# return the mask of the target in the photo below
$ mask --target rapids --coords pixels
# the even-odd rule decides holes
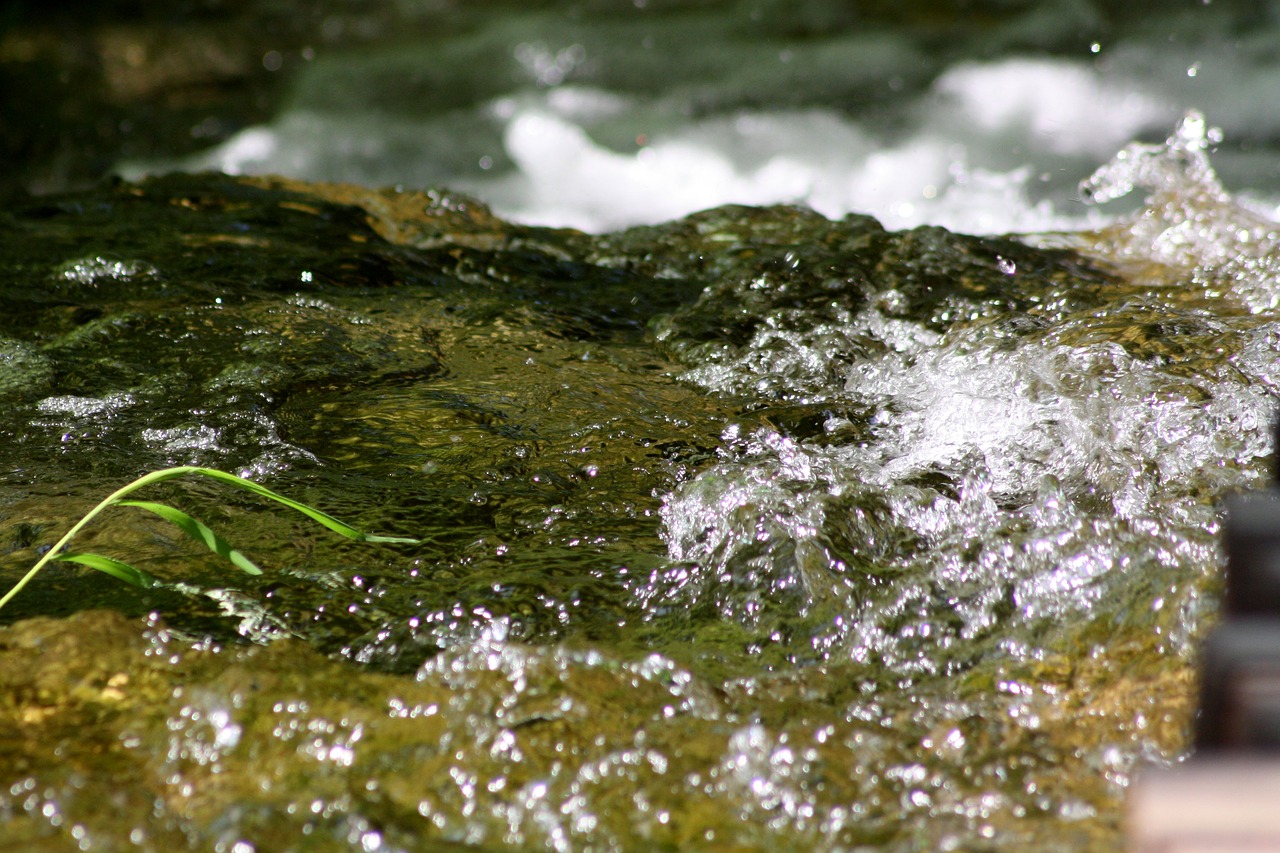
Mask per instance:
[[[1187,757],[1197,646],[1217,617],[1222,497],[1265,482],[1280,371],[1274,166],[1257,167],[1267,118],[1239,109],[1225,67],[1262,56],[1228,3],[1167,20],[1144,42],[1129,18],[1067,3],[978,26],[942,4],[911,19],[871,10],[857,27],[837,3],[744,3],[737,18],[651,0],[612,18],[590,3],[566,20],[541,7],[465,19],[428,67],[411,37],[354,50],[278,52],[268,65],[298,66],[282,111],[199,152],[120,161],[121,180],[44,196],[13,196],[0,216],[0,578],[15,577],[100,497],[144,471],[181,463],[228,468],[374,531],[422,538],[421,545],[372,548],[333,541],[269,506],[198,483],[169,484],[159,494],[209,522],[268,569],[262,577],[237,576],[154,521],[119,510],[88,531],[85,548],[122,555],[166,580],[145,593],[66,565],[46,572],[0,615],[0,837],[18,850],[936,850],[1119,849],[1132,774]],[[406,19],[436,21],[428,4],[404,3]],[[439,90],[439,107],[415,112],[411,103]],[[1158,40],[1197,48],[1190,60]],[[324,30],[355,26],[335,12]]]

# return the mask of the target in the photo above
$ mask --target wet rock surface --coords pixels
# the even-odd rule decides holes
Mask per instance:
[[[1217,499],[1261,480],[1280,335],[1256,287],[1243,299],[1213,270],[1115,256],[1115,233],[1026,242],[921,229],[893,234],[865,216],[833,222],[797,208],[725,208],[601,237],[505,224],[462,195],[178,174],[12,204],[0,217],[0,568],[12,578],[103,495],[151,468],[194,463],[240,472],[370,530],[423,538],[422,545],[373,548],[332,541],[265,505],[194,482],[156,490],[220,530],[268,570],[248,578],[194,552],[158,523],[117,510],[86,533],[85,548],[122,555],[168,582],[144,593],[73,568],[50,568],[0,615],[0,817],[6,838],[48,849],[448,849],[1099,849],[1118,845],[1124,791],[1137,761],[1174,761],[1187,747],[1194,645],[1212,615],[1217,584]]]

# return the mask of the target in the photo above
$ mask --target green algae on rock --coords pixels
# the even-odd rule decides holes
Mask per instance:
[[[92,549],[123,553],[169,583],[137,595],[74,570],[44,574],[0,619],[1,822],[8,840],[59,848],[448,849],[1092,849],[1117,845],[1125,785],[1138,760],[1172,761],[1187,747],[1192,650],[1214,605],[1216,498],[1259,479],[1279,343],[1265,305],[1179,293],[1171,282],[1131,278],[1074,250],[925,229],[892,234],[864,216],[833,222],[801,209],[729,207],[602,237],[506,224],[463,195],[176,174],[10,205],[0,237],[0,380],[0,568],[16,570],[113,485],[151,468],[195,463],[240,471],[362,527],[424,540],[390,554],[317,538],[288,519],[196,484],[172,484],[165,498],[216,524],[234,518],[245,552],[276,570],[234,579],[148,522],[94,532]]]

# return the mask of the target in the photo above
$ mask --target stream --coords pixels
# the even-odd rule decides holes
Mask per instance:
[[[1199,643],[1218,618],[1222,498],[1267,482],[1280,363],[1280,176],[1266,112],[1240,106],[1265,80],[1254,14],[1223,3],[1159,20],[1069,2],[987,16],[989,3],[855,11],[841,3],[633,2],[625,12],[597,3],[461,10],[406,1],[397,26],[333,2],[313,45],[293,32],[263,70],[291,74],[275,115],[230,126],[207,146],[114,150],[109,178],[6,198],[0,229],[0,593],[105,495],[148,471],[182,464],[229,470],[372,532],[417,539],[417,544],[350,543],[275,504],[197,478],[165,482],[147,493],[206,521],[266,570],[247,576],[138,509],[111,508],[74,545],[122,558],[161,579],[141,590],[71,563],[53,563],[0,612],[0,847],[7,850],[421,851],[1121,850],[1126,792],[1143,766],[1173,766],[1189,755]]]

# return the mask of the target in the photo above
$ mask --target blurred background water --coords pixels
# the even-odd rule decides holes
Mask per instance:
[[[968,0],[896,3],[831,0],[592,0],[522,3],[435,0],[276,2],[245,0],[133,3],[9,4],[1,58],[8,82],[4,121],[9,181],[48,189],[114,170],[129,176],[175,168],[282,174],[311,179],[413,187],[441,184],[472,191],[514,220],[601,230],[667,219],[721,203],[802,202],[831,217],[854,211],[874,214],[893,228],[929,222],[981,233],[1077,225],[1089,220],[1075,198],[1075,183],[1131,138],[1162,138],[1187,108],[1204,108],[1227,140],[1214,161],[1229,186],[1272,204],[1280,175],[1272,157],[1278,119],[1273,42],[1278,14],[1273,3]]]

